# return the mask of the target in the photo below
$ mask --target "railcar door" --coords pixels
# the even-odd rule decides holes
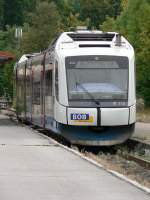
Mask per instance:
[[[25,84],[25,80],[26,66],[26,62],[22,62],[24,63],[19,64],[17,68],[17,89],[16,87],[17,91],[17,113],[18,117],[24,120],[25,118],[25,92],[26,91]]]
[[[43,127],[43,93],[43,78],[44,80],[43,63],[44,55],[42,54],[39,55],[34,57],[32,61],[32,123],[39,126]]]
[[[45,57],[45,103],[44,107],[45,111],[45,127],[49,129],[52,127],[53,123],[53,111],[54,113],[53,106],[53,75],[54,63],[53,54],[49,52],[48,52]]]
[[[26,69],[26,120],[30,122],[32,121],[32,70],[31,65],[31,61],[32,60],[28,61]]]

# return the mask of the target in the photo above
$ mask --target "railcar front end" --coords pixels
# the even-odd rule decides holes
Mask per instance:
[[[84,46],[81,48],[73,48],[72,44],[68,44],[57,51],[58,69],[56,80],[59,80],[57,88],[55,88],[56,93],[57,93],[54,105],[55,107],[54,118],[57,123],[57,129],[60,134],[74,144],[87,145],[113,145],[121,143],[128,139],[134,133],[136,107],[135,94],[135,78],[134,55],[133,47],[116,46],[112,48],[108,47],[86,46],[84,40]],[[77,45],[81,46],[81,42]]]

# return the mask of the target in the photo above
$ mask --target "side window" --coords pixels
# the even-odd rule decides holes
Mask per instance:
[[[135,96],[136,96],[136,89],[137,85],[136,76],[137,71],[136,66],[136,62],[134,61],[135,62],[134,65],[134,78],[135,90]],[[136,98],[136,97],[135,97],[135,98]]]
[[[46,96],[52,96],[52,70],[48,70],[47,72],[46,70],[46,78],[45,76],[46,84]]]
[[[34,80],[33,84],[34,92],[33,104],[38,105],[40,105],[40,90],[41,86],[40,81]]]
[[[55,65],[55,94],[57,101],[58,99],[59,90],[58,85],[58,63],[56,60]]]

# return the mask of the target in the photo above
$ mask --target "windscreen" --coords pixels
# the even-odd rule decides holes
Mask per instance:
[[[66,69],[68,89],[68,94],[69,100],[93,100],[91,99],[100,100],[126,100],[128,96],[128,67],[129,65],[127,57],[115,56],[74,56],[66,58]]]

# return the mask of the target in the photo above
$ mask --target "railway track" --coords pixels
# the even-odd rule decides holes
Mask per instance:
[[[142,167],[146,169],[150,170],[150,144],[144,142],[136,139],[134,139],[133,138],[128,140],[124,143],[123,144],[105,148],[99,148],[99,150],[96,148],[96,149],[89,147],[85,149],[85,151],[93,153],[94,155],[98,155],[100,150],[103,153],[107,155],[107,154],[111,154],[112,155],[116,154],[125,159],[129,161],[132,161],[136,163]],[[79,150],[82,152],[83,150],[84,149]],[[121,151],[118,151],[119,150]]]
[[[130,161],[134,161],[135,162],[141,166],[149,170],[150,170],[150,144],[144,142],[133,138],[134,139],[129,139],[126,143],[129,149],[129,153],[125,154],[127,155],[122,154],[122,156],[126,159]]]
[[[146,149],[150,151],[150,144],[142,141],[143,140],[132,138],[127,140],[127,144],[130,148],[130,149],[134,147],[134,149],[137,145],[138,146],[142,148]]]
[[[133,154],[129,154],[123,157],[125,158],[125,159],[136,162],[137,163],[141,166],[149,170],[150,170],[150,161],[149,161],[138,156],[132,155]]]

